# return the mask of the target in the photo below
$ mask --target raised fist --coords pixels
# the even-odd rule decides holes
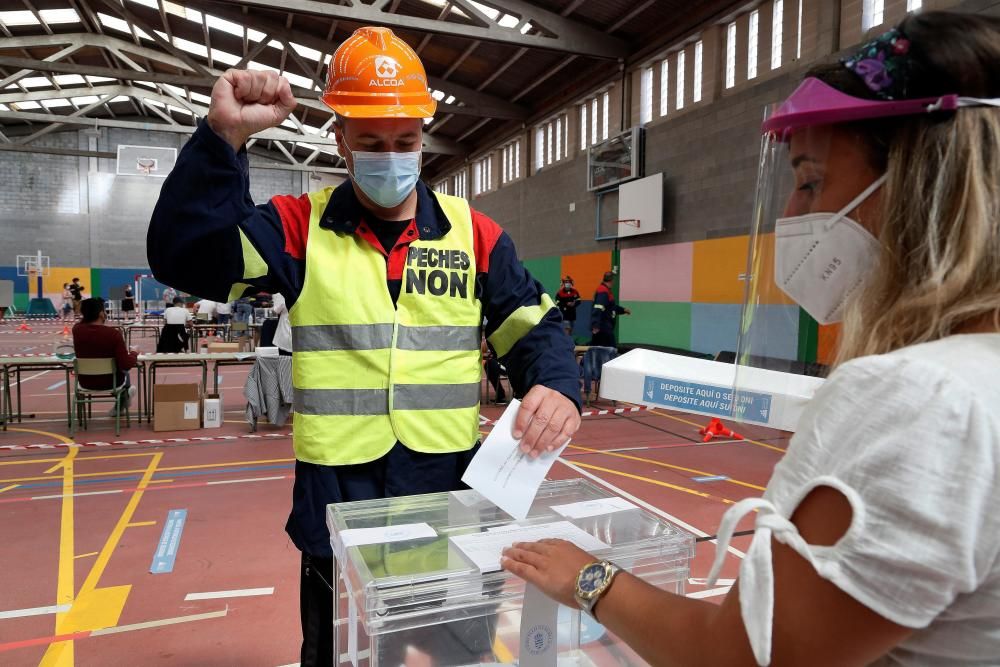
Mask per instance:
[[[213,87],[207,121],[210,127],[238,151],[253,133],[280,125],[296,106],[288,81],[274,72],[229,69],[217,81]]]

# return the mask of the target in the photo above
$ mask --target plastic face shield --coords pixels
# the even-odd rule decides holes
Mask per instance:
[[[766,108],[758,165],[758,175],[744,279],[744,300],[737,343],[733,417],[745,421],[789,426],[790,418],[772,414],[783,405],[790,414],[804,405],[816,389],[816,378],[834,358],[837,328],[819,323],[839,319],[843,297],[853,295],[857,276],[864,275],[864,262],[877,247],[876,239],[855,223],[859,196],[875,193],[878,176],[869,169],[861,144],[851,141],[850,130],[830,123],[811,124],[816,119],[836,119],[815,106],[817,86],[805,85],[805,95],[794,95],[784,103]],[[848,238],[847,248],[862,249],[838,254],[844,243],[816,244],[828,235]],[[816,289],[825,273],[831,289]],[[802,297],[804,292],[813,295],[809,303]],[[809,122],[801,122],[803,109]]]

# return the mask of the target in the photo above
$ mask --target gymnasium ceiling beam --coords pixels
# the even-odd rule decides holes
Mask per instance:
[[[631,50],[625,41],[522,0],[491,0],[490,5],[501,12],[515,16],[541,29],[542,33],[523,35],[519,29],[503,27],[482,15],[480,11],[465,0],[451,0],[470,19],[472,24],[410,16],[385,10],[388,0],[379,0],[369,5],[357,0],[344,0],[345,4],[336,5],[316,0],[218,0],[226,4],[258,7],[278,11],[310,14],[373,25],[481,40],[607,59],[622,59],[628,56]]]

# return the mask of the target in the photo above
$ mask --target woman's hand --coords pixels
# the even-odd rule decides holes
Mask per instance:
[[[532,543],[517,543],[504,550],[500,565],[506,570],[534,585],[548,596],[569,607],[578,607],[574,597],[578,575],[583,567],[598,560],[569,541],[555,539],[547,539]]]

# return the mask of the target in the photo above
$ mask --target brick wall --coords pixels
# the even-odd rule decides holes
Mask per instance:
[[[163,182],[162,178],[117,176],[115,160],[27,153],[3,152],[0,159],[0,266],[15,266],[17,254],[30,254],[39,249],[50,257],[52,266],[76,266],[110,268],[131,268],[147,266],[145,240],[149,220]],[[119,145],[143,145],[181,148],[188,139],[188,135],[121,128],[102,128],[100,137],[93,138],[77,130],[53,132],[34,141],[36,146],[116,152]],[[276,193],[302,193],[304,183],[321,187],[303,172],[252,168],[250,177],[252,197],[261,204]],[[334,182],[340,179],[325,179],[322,183]]]

